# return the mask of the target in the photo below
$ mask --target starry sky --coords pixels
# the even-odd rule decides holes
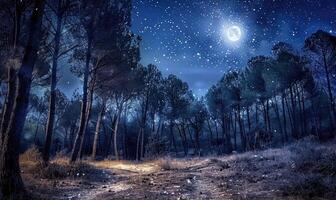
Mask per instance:
[[[245,67],[248,59],[253,56],[262,55],[270,55],[270,51],[273,45],[279,41],[288,42],[298,49],[302,48],[304,39],[319,29],[336,34],[336,0],[234,0],[133,0],[133,21],[132,32],[141,35],[143,39],[141,49],[142,64],[146,65],[150,63],[157,65],[164,75],[174,74],[188,83],[193,92],[199,96],[204,95],[209,87],[217,82],[225,72],[233,69]],[[227,36],[227,29],[235,25],[242,31],[238,41],[232,42]]]

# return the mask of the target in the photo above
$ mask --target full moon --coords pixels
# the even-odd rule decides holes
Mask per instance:
[[[242,35],[242,33],[240,27],[236,26],[232,26],[228,28],[227,31],[227,36],[230,41],[235,42],[240,40]]]

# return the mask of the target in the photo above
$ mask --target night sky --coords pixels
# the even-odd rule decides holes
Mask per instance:
[[[187,82],[196,95],[204,95],[209,87],[217,82],[225,72],[231,69],[245,67],[248,59],[253,56],[260,55],[270,55],[271,46],[279,41],[288,42],[298,49],[302,47],[305,38],[320,28],[331,33],[336,33],[336,0],[323,0],[318,1],[310,0],[184,0],[133,0],[133,32],[143,37],[142,47],[142,64],[146,65],[150,63],[157,65],[164,75],[173,74]],[[234,31],[233,39],[227,35],[231,27],[239,28],[241,35]]]
[[[196,95],[200,96],[205,94],[209,88],[219,80],[225,72],[231,69],[245,67],[248,59],[253,56],[262,55],[270,55],[270,50],[275,43],[281,41],[291,43],[297,50],[301,49],[305,38],[319,29],[336,34],[336,0],[243,0],[133,0],[133,18],[132,31],[143,38],[141,46],[141,62],[144,66],[150,63],[157,65],[164,75],[174,74],[188,83],[190,87]],[[81,81],[69,71],[67,67],[61,69],[59,86],[69,98],[76,89],[81,92]],[[238,41],[232,42],[227,36],[228,29],[235,26],[240,28],[241,36]],[[67,65],[67,60],[62,60],[61,64]]]

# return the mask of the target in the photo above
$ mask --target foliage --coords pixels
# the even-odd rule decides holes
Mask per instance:
[[[40,152],[38,148],[37,147],[33,145],[22,154],[20,156],[20,162],[24,162],[39,163],[42,161],[42,157]]]

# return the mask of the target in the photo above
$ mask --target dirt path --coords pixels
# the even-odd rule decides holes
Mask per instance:
[[[253,163],[245,165],[239,162],[233,162],[225,158],[221,159],[208,159],[185,161],[177,161],[171,165],[177,165],[176,169],[166,170],[162,170],[157,166],[148,171],[134,170],[122,171],[116,172],[115,169],[110,169],[115,173],[115,177],[118,181],[111,182],[103,186],[103,189],[94,190],[83,199],[140,199],[200,199],[204,200],[209,199],[285,199],[279,192],[270,188],[267,184],[267,178],[264,171],[260,171],[259,167]],[[268,165],[272,165],[272,161],[267,161]],[[254,158],[257,160],[262,158],[258,157]],[[273,175],[268,179],[274,179]],[[250,170],[255,170],[252,174]]]
[[[312,143],[299,143],[286,148],[272,149],[220,157],[165,159],[138,163],[134,162],[118,161],[83,162],[76,165],[69,165],[66,158],[58,160],[54,159],[56,165],[46,175],[63,173],[62,178],[48,177],[39,169],[29,162],[21,162],[22,175],[28,192],[33,196],[28,199],[45,200],[124,200],[150,199],[169,200],[205,200],[209,199],[222,200],[233,200],[286,199],[290,200],[313,199],[335,199],[334,185],[335,177],[332,169],[330,176],[318,172],[310,171],[317,169],[316,165],[325,167],[325,159],[330,158],[330,170],[334,166],[335,144],[331,143],[324,146]],[[307,176],[307,169],[298,171],[300,164],[306,163],[305,159],[315,167],[308,168],[308,173],[316,173]],[[302,161],[302,154],[293,153],[302,150],[306,151],[309,147],[319,151],[309,150],[306,158]],[[322,163],[315,163],[322,155],[324,159]]]
[[[34,187],[29,189],[33,191],[37,189],[41,195],[39,199],[49,199],[96,200],[123,199],[127,200],[142,199],[181,199],[179,200],[200,199],[204,200],[211,199],[251,199],[255,194],[255,197],[269,197],[276,199],[275,193],[264,194],[260,193],[261,187],[259,181],[258,175],[251,176],[248,174],[237,173],[237,170],[241,170],[235,163],[231,163],[225,160],[215,159],[202,159],[204,160],[181,161],[176,161],[171,165],[176,165],[176,169],[165,170],[161,170],[159,166],[153,163],[142,165],[133,164],[93,163],[99,169],[96,173],[92,174],[85,180],[81,180],[69,179],[60,181],[32,180]],[[248,194],[247,186],[249,191],[258,190],[259,194],[255,193]],[[53,188],[47,187],[43,190],[44,185],[49,185],[52,184]]]
[[[29,190],[33,193],[39,193],[39,199],[58,200],[63,199],[100,200],[125,199],[129,200],[142,199],[179,200],[200,199],[232,199],[236,200],[245,199],[291,199],[283,196],[279,189],[286,184],[286,178],[284,175],[288,169],[284,166],[289,166],[284,155],[289,152],[277,151],[271,152],[270,150],[267,155],[254,153],[216,158],[188,159],[178,159],[169,161],[169,168],[165,170],[161,170],[168,167],[161,166],[159,162],[146,162],[141,164],[135,163],[107,161],[102,162],[90,163],[96,170],[94,173],[86,175],[85,179],[47,180],[43,179],[37,180],[26,175],[25,180]]]

